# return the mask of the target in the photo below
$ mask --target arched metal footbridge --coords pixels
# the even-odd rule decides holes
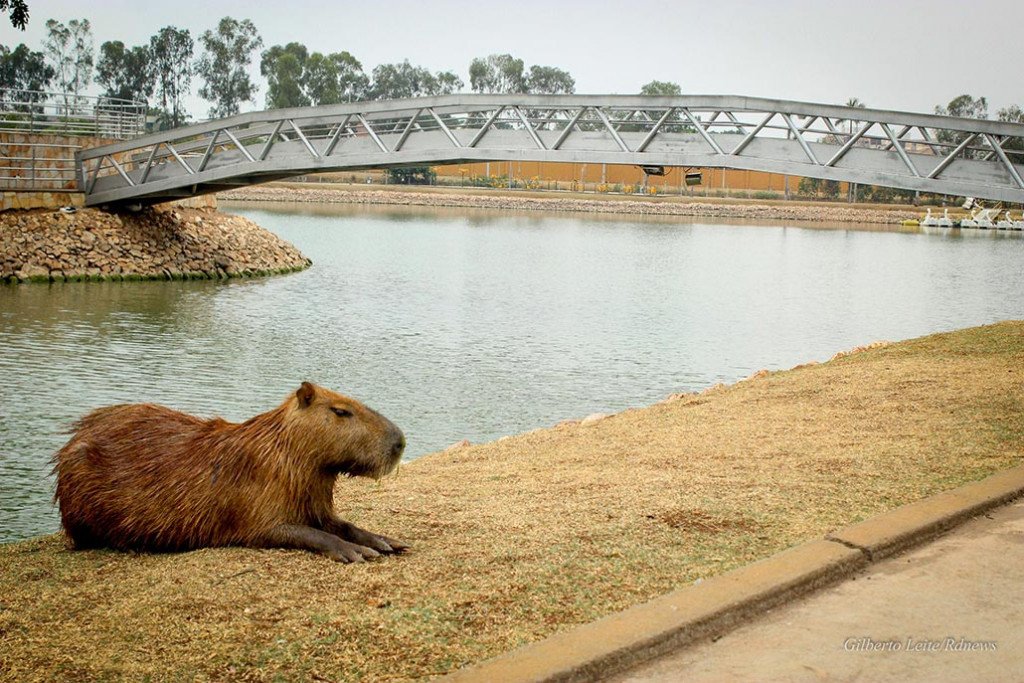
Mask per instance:
[[[275,110],[242,114],[80,152],[77,176],[88,206],[160,202],[315,172],[491,161],[583,162],[664,167],[734,168],[1024,203],[1024,124],[736,96],[651,97],[612,95],[494,95],[446,96]]]

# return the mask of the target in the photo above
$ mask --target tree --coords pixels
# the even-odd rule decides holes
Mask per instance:
[[[363,67],[359,60],[346,51],[329,54],[327,59],[333,64],[337,72],[338,96],[335,102],[359,100],[366,96],[370,86],[370,80],[363,71]],[[307,90],[312,100],[317,101],[314,96],[312,76],[307,74]]]
[[[837,122],[840,127],[845,123],[848,135],[853,135],[858,122],[852,118],[844,121],[841,120]],[[844,140],[834,134],[829,134],[821,137],[821,142],[829,144],[843,144]],[[864,109],[867,106],[857,98],[853,97],[848,99],[844,106],[852,108]]]
[[[987,98],[981,97],[974,99],[970,94],[964,94],[952,99],[946,107],[936,106],[935,113],[939,115],[966,118],[988,119]],[[958,132],[946,130],[939,130],[936,135],[937,141],[953,145],[958,145],[970,135],[965,132]],[[975,158],[980,154],[976,151],[965,151],[964,158]]]
[[[44,51],[56,73],[57,86],[64,92],[77,95],[89,84],[94,63],[93,50],[93,42],[90,23],[87,19],[69,21],[67,25],[52,19],[45,23],[48,33],[44,43]]]
[[[266,100],[267,108],[282,108],[308,106],[311,101],[303,91],[304,74],[308,59],[307,49],[301,43],[293,42],[284,46],[276,45],[263,52],[260,67],[262,75],[267,78],[268,87]]]
[[[838,181],[804,177],[799,182],[798,193],[804,196],[819,197],[824,196],[825,198],[834,199],[838,197],[839,193],[839,185]]]
[[[346,51],[325,55],[318,52],[312,53],[307,61],[303,78],[303,85],[307,96],[313,105],[323,105],[363,99],[368,93],[370,83],[359,60]]]
[[[391,99],[443,94],[462,88],[463,82],[452,72],[440,72],[433,74],[426,68],[412,65],[406,60],[401,63],[385,64],[378,65],[373,71],[373,82],[369,90],[370,99]]]
[[[333,59],[336,55],[325,55],[319,52],[313,52],[305,61],[300,83],[304,91],[304,95],[310,103],[316,106],[339,103],[343,100],[340,83],[341,78],[337,61]],[[351,57],[348,52],[342,53]],[[270,99],[268,92],[268,105]]]
[[[530,69],[527,81],[527,92],[538,94],[573,94],[575,90],[575,79],[566,71],[555,67],[534,65]]]
[[[427,94],[432,76],[428,70],[422,67],[414,67],[406,60],[401,63],[381,64],[374,68],[372,73],[373,81],[371,88],[371,99],[389,99],[415,97]]]
[[[196,63],[196,71],[206,81],[199,91],[199,95],[215,104],[208,110],[211,117],[224,117],[238,114],[242,101],[252,101],[257,88],[248,75],[247,68],[252,60],[252,53],[262,47],[263,42],[252,22],[247,19],[240,21],[225,16],[218,24],[216,32],[206,30],[199,39],[206,50]]]
[[[47,90],[55,75],[54,69],[46,63],[43,53],[30,51],[26,45],[20,44],[13,51],[0,44],[0,88],[23,91],[27,92],[12,93],[10,99],[23,104],[13,105],[16,109],[27,111],[36,108],[24,103],[45,100],[45,95],[39,92]]]
[[[1024,123],[1024,111],[1019,105],[1012,105],[1002,109],[997,112],[997,117],[999,121],[1018,123]],[[1024,137],[1014,137],[1002,143],[1005,150],[1014,150],[1019,152],[1024,149]]]
[[[644,96],[680,96],[682,92],[680,85],[673,82],[653,80],[641,86],[640,94]]]
[[[41,52],[32,52],[25,44],[19,44],[13,51],[0,44],[0,87],[11,89],[42,91],[48,88],[56,75],[55,70],[46,63],[45,55]]]
[[[182,99],[189,92],[192,73],[192,58],[194,46],[189,30],[169,26],[163,28],[150,39],[150,48],[156,80],[155,89],[159,97],[164,115],[161,128],[180,126],[188,116],[183,110]]]
[[[997,113],[997,120],[1005,122],[1024,123],[1024,110],[1018,105],[1011,105],[1008,107],[1000,109]]]
[[[988,105],[985,97],[981,97],[974,99],[970,94],[964,94],[952,99],[946,107],[938,106],[935,107],[935,113],[940,115],[964,118],[988,119]]]
[[[261,62],[261,73],[268,79],[267,107],[272,108],[332,104],[360,99],[366,95],[369,87],[369,81],[358,59],[346,51],[325,55],[316,51],[310,55],[304,45],[294,42],[283,46],[274,46],[263,52]]]
[[[460,90],[464,87],[464,83],[461,78],[454,73],[449,71],[443,71],[435,73],[435,79],[432,90],[429,94],[434,95],[446,95],[454,93]]]
[[[515,58],[508,54],[493,54],[485,58],[474,58],[469,66],[470,87],[474,92],[483,93],[527,93],[527,78],[524,72],[524,64],[523,60]]]
[[[9,16],[12,26],[23,31],[26,29],[29,16],[29,12],[27,4],[24,0],[0,0],[0,12],[10,12]]]
[[[642,86],[640,94],[644,96],[680,96],[682,92],[680,86],[673,82],[652,80]],[[668,120],[668,125],[662,131],[693,133],[698,132],[692,126],[684,122],[684,116],[676,110]],[[635,132],[648,129],[645,124],[624,123],[617,128],[622,132]],[[645,110],[647,117],[653,120],[657,120],[663,112],[655,110]]]
[[[155,85],[152,55],[149,46],[137,46],[127,49],[121,41],[106,41],[100,47],[100,57],[96,66],[96,82],[105,88],[104,96],[128,100],[146,100],[153,94]]]
[[[387,169],[388,182],[392,184],[427,185],[433,185],[436,181],[436,172],[430,166],[418,166],[416,167],[407,167],[391,168]]]

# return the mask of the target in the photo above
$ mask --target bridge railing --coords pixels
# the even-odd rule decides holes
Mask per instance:
[[[63,190],[76,188],[76,153],[83,148],[84,137],[96,141],[126,140],[145,133],[146,103],[119,99],[29,90],[0,88],[0,188],[26,190]]]
[[[608,163],[746,168],[817,178],[846,180],[952,194],[970,194],[1020,202],[1024,197],[1020,166],[1024,159],[1024,124],[734,96],[640,97],[624,96],[453,95],[449,96],[252,112],[81,153],[86,193],[110,201],[139,197],[160,198],[162,193],[209,192],[236,182],[244,184],[313,171],[491,160],[590,161]]]
[[[140,136],[145,133],[147,105],[143,102],[113,98],[27,90],[0,88],[0,133],[18,133],[71,136],[88,136],[114,140],[122,140]]]

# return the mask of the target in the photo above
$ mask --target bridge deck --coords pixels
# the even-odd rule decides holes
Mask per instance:
[[[1020,203],[1024,203],[1024,128],[1022,124],[734,96],[647,97],[617,96],[452,95],[439,97],[369,102],[249,113],[84,151],[80,154],[79,183],[86,193],[86,204],[153,203],[314,172],[510,160],[746,169]]]

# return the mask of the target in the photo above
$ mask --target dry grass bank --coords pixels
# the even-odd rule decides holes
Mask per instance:
[[[164,680],[405,680],[441,673],[618,610],[693,580],[724,572],[851,522],[1019,463],[1024,453],[1024,322],[1010,322],[894,344],[692,395],[585,424],[570,424],[422,458],[379,486],[371,482],[341,482],[335,502],[354,521],[415,543],[412,553],[360,566],[343,566],[303,552],[215,549],[169,556],[67,551],[58,535],[0,547],[0,676],[9,680],[159,679]]]

